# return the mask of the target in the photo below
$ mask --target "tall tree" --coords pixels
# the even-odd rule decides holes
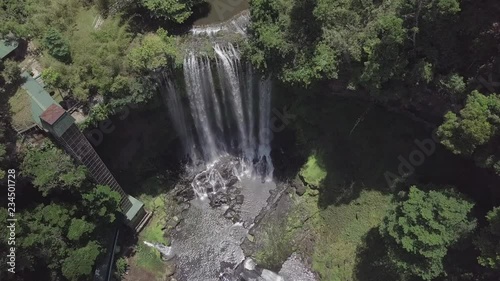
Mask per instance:
[[[153,71],[163,67],[167,67],[172,65],[181,64],[180,55],[176,46],[176,40],[172,36],[168,36],[167,32],[163,29],[159,29],[156,34],[150,34],[143,37],[140,43],[140,45],[132,49],[127,56],[130,67],[135,71],[142,73],[149,71]]]
[[[120,194],[112,190],[107,186],[99,185],[90,192],[83,195],[83,205],[89,209],[88,213],[94,220],[99,222],[105,225],[109,225],[110,223],[114,222],[117,213],[120,209],[119,205],[121,197]]]
[[[451,111],[446,113],[444,122],[438,129],[437,133],[443,145],[450,149],[453,153],[469,157],[473,157],[480,166],[491,168],[498,174],[500,174],[500,149],[498,145],[500,129],[500,97],[494,94],[486,96],[477,91],[473,91],[468,97],[464,108],[457,114]]]
[[[79,165],[75,165],[73,159],[64,152],[50,143],[47,143],[41,147],[34,147],[30,148],[25,156],[21,165],[22,173],[33,178],[33,184],[46,196],[51,192],[55,190],[69,190],[74,189],[78,190],[83,184],[86,179],[86,170],[84,166]]]
[[[4,65],[1,74],[5,83],[8,84],[17,84],[21,79],[21,70],[17,62],[13,60],[7,60],[3,63]]]
[[[493,269],[500,270],[500,207],[496,207],[488,213],[486,217],[488,225],[481,230],[480,234],[475,241],[476,247],[480,250],[481,254],[478,258],[479,263],[484,266]]]
[[[64,39],[62,34],[58,31],[54,29],[49,29],[46,33],[43,42],[44,46],[48,49],[48,53],[59,61],[67,63],[71,61],[71,57],[70,48],[68,42]]]
[[[403,274],[417,276],[425,280],[432,280],[444,273],[443,259],[447,255],[448,249],[474,230],[476,223],[470,214],[473,204],[451,189],[440,191],[433,191],[425,192],[412,185],[406,199],[398,204],[395,209],[388,214],[380,227],[380,232],[384,238],[389,251],[389,256],[396,269]]]
[[[140,3],[151,12],[153,16],[178,23],[182,23],[191,16],[193,6],[203,2],[203,0],[141,0]]]
[[[64,276],[68,279],[72,281],[76,281],[81,280],[85,277],[88,278],[92,272],[92,269],[95,263],[97,258],[101,252],[101,248],[96,241],[90,241],[87,245],[81,248],[72,251],[69,255],[64,261],[62,267],[62,272]]]

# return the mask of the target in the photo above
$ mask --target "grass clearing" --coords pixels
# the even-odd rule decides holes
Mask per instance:
[[[326,177],[327,173],[324,168],[319,165],[318,162],[316,154],[312,154],[308,159],[306,163],[300,171],[300,176],[304,179],[307,184],[318,187],[319,186],[320,186],[323,181]]]
[[[371,190],[369,191],[362,191],[359,197],[348,204],[336,206],[332,205],[323,210],[319,211],[319,224],[316,224],[317,239],[313,255],[313,269],[318,272],[324,281],[357,280],[356,275],[358,260],[358,250],[365,246],[365,238],[372,229],[377,228],[391,205],[391,195],[386,195],[376,191]]]
[[[9,102],[10,110],[12,118],[12,126],[17,130],[23,129],[28,127],[34,124],[33,118],[31,112],[31,104],[29,96],[23,88],[19,87],[15,94],[11,98],[10,96]]]

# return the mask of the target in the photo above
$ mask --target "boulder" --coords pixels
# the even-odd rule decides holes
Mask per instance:
[[[239,181],[237,177],[233,175],[227,180],[226,185],[228,187],[235,185],[238,181]]]
[[[250,242],[254,243],[252,242],[255,242],[255,237],[253,235],[249,234],[247,234],[247,238]]]
[[[235,203],[240,205],[243,204],[244,200],[244,195],[240,195],[242,194],[238,195],[235,197]]]
[[[214,208],[219,207],[224,204],[228,204],[230,200],[228,196],[225,194],[220,192],[215,194],[210,194],[208,195],[209,201],[210,199],[209,205]]]
[[[226,219],[230,219],[234,218],[237,214],[237,212],[231,208],[228,208],[223,215]]]
[[[294,188],[297,195],[301,196],[306,192],[307,188],[299,177],[296,177],[292,182],[291,184]]]

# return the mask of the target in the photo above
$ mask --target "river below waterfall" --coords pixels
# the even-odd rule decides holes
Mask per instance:
[[[227,21],[228,20],[243,11],[249,8],[249,0],[207,0],[208,11],[206,11],[204,15],[196,20],[192,23],[196,26],[210,25]]]
[[[241,207],[241,221],[235,223],[223,215],[230,206],[225,205],[215,208],[209,207],[209,201],[196,198],[190,202],[191,206],[183,216],[183,222],[173,236],[172,243],[172,248],[176,255],[178,270],[176,276],[178,280],[203,281],[214,281],[219,280],[219,275],[227,268],[232,270],[244,260],[245,256],[240,245],[246,237],[249,228],[260,211],[265,205],[271,191],[277,187],[272,183],[262,183],[258,180],[243,179],[236,187],[244,198]]]

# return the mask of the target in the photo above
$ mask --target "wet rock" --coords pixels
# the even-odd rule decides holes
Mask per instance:
[[[191,204],[189,203],[182,203],[180,206],[182,210],[186,210],[190,208]]]
[[[238,178],[237,177],[233,175],[233,176],[230,177],[226,184],[227,188],[228,187],[232,186],[238,182]]]
[[[214,208],[222,206],[224,204],[228,204],[230,200],[230,199],[226,194],[222,193],[217,193],[215,194],[209,194],[208,199],[209,197],[210,203],[209,201],[210,206]]]
[[[241,211],[241,205],[237,204],[234,202],[231,206],[231,208],[238,212]]]
[[[164,230],[171,230],[175,228],[180,224],[181,220],[178,216],[174,216],[173,218],[169,219],[166,225],[163,229]]]
[[[293,186],[297,195],[301,196],[306,192],[307,188],[300,179],[300,178],[297,177],[291,182],[292,188]]]
[[[234,223],[236,223],[241,221],[241,216],[237,213],[233,216],[232,221]]]
[[[194,191],[189,184],[177,184],[174,188],[173,194],[176,201],[180,203],[184,203],[190,201],[195,198],[195,194]]]
[[[228,208],[223,215],[226,219],[230,219],[234,218],[237,214],[237,212],[231,208]]]
[[[243,204],[244,200],[244,196],[242,195],[237,195],[235,198],[235,203],[240,205]]]
[[[255,242],[255,237],[253,235],[249,234],[247,234],[247,238],[250,242],[254,243],[252,242]]]
[[[175,228],[176,231],[178,232],[182,230],[183,226],[180,224],[178,224]]]
[[[248,221],[244,221],[243,223],[243,227],[246,229],[248,229],[252,224],[252,222]]]
[[[298,254],[294,253],[284,262],[281,269],[278,274],[287,280],[315,281],[318,280],[312,271],[300,257]]]

